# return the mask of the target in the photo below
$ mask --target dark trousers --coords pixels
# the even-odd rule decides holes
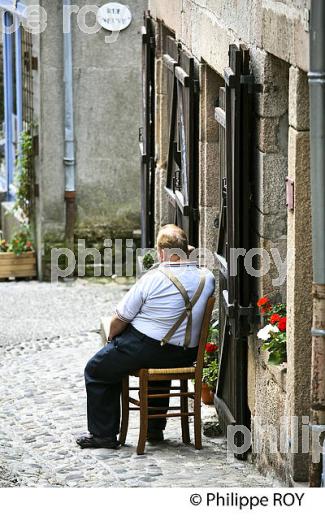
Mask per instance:
[[[85,380],[87,395],[87,405],[88,427],[89,432],[98,437],[114,436],[119,433],[120,423],[120,399],[123,377],[135,370],[143,368],[174,368],[192,365],[197,356],[197,348],[186,349],[172,345],[161,346],[159,342],[139,332],[130,324],[122,334],[115,337],[113,341],[107,344],[88,361],[85,370]],[[165,399],[157,398],[149,400],[149,405],[164,408],[154,413],[164,413],[169,405],[169,398]],[[148,429],[164,429],[166,425],[166,419],[154,419],[148,423]],[[150,382],[150,387],[154,390],[154,386],[165,386],[167,391],[170,387],[170,381]]]

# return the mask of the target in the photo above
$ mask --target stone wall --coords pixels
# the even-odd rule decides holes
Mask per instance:
[[[222,71],[228,55],[228,44],[240,41],[258,47],[306,71],[308,70],[308,33],[305,29],[305,9],[309,8],[310,0],[294,1],[288,0],[279,2],[274,0],[214,0],[198,1],[194,0],[149,0],[149,7],[153,17],[161,20],[175,32],[177,38],[190,48],[195,56],[199,59],[203,58],[212,67],[218,71]]]
[[[299,69],[291,66],[289,76],[289,163],[288,176],[294,187],[294,209],[288,212],[288,268],[287,291],[288,325],[288,392],[289,412],[291,416],[306,417],[309,423],[310,399],[311,336],[310,332],[312,321],[311,311],[312,307],[312,245],[311,218],[309,138],[309,104],[307,75]],[[291,456],[290,461],[292,477],[296,480],[308,480],[308,454],[297,453]],[[301,433],[295,441],[301,443]],[[293,431],[289,436],[294,437]]]
[[[272,368],[267,362],[267,354],[260,351],[255,332],[249,337],[248,368],[248,398],[252,421],[253,442],[261,448],[252,456],[260,469],[267,471],[271,468],[289,483],[306,480],[307,470],[307,455],[281,453],[279,443],[279,427],[283,417],[298,416],[301,426],[301,416],[308,414],[310,375],[311,261],[309,175],[308,92],[307,79],[309,43],[308,22],[309,1],[299,0],[278,2],[271,0],[206,0],[198,2],[194,0],[149,0],[151,15],[163,24],[200,63],[200,143],[199,156],[200,245],[215,249],[217,230],[214,224],[219,210],[219,169],[218,126],[214,119],[214,100],[222,81],[224,69],[228,64],[228,48],[231,43],[246,44],[250,52],[252,71],[261,91],[255,95],[254,110],[254,124],[255,128],[254,153],[255,184],[253,188],[256,226],[252,230],[256,247],[263,247],[271,260],[269,271],[255,282],[258,297],[267,294],[279,302],[288,303],[288,365]],[[166,88],[161,77],[161,59],[157,58],[157,111],[156,140],[159,153],[157,167],[159,181],[156,186],[156,227],[168,219],[163,211],[163,188],[166,172],[166,127],[168,120],[166,109]],[[286,176],[294,181],[295,200],[293,210],[288,211],[286,205]],[[272,253],[275,249],[282,262],[288,261],[287,275],[280,283],[278,271]],[[297,440],[289,423],[286,432],[286,441],[294,446]]]
[[[105,37],[110,33],[102,29],[95,34],[84,34],[77,25],[76,14],[72,14],[74,101],[76,156],[76,192],[77,216],[75,239],[85,238],[88,246],[103,247],[103,239],[132,237],[133,231],[140,227],[140,167],[138,145],[138,129],[140,124],[141,74],[141,27],[146,1],[130,0],[129,5],[133,18],[130,26],[119,34],[117,41],[113,43],[105,43]],[[64,245],[65,228],[64,173],[64,94],[63,69],[62,3],[49,0],[41,0],[41,5],[47,10],[47,28],[41,35],[35,49],[39,58],[39,92],[34,93],[39,101],[37,108],[40,140],[40,154],[37,165],[37,175],[40,191],[37,208],[38,246],[44,276],[48,275],[49,254],[52,247]],[[79,7],[100,4],[95,0],[75,2]],[[92,27],[95,21],[94,13],[85,19],[88,26]]]

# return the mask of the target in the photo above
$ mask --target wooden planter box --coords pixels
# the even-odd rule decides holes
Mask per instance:
[[[33,278],[36,277],[36,259],[35,252],[28,252],[18,256],[13,253],[0,253],[0,278],[22,278],[29,277]]]

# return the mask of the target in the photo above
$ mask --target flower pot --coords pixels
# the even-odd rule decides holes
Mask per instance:
[[[32,278],[36,277],[36,259],[35,252],[30,252],[24,253],[18,256],[13,253],[0,253],[0,278],[26,278],[24,277]]]
[[[202,383],[201,398],[203,403],[209,405],[209,404],[213,404],[214,400],[214,394],[211,389],[206,383]]]

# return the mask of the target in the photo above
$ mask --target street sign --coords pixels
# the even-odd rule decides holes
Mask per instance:
[[[111,31],[120,31],[126,28],[130,25],[132,19],[132,15],[130,10],[128,6],[117,2],[109,2],[98,9],[97,18],[98,23],[105,29]]]

